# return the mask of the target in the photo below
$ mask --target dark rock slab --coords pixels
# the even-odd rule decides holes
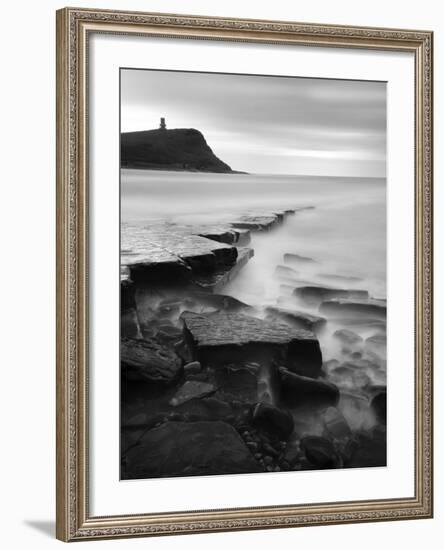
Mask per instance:
[[[248,262],[254,254],[253,249],[243,247],[238,249],[238,255],[235,264],[228,269],[221,269],[209,274],[196,275],[193,279],[193,285],[201,290],[218,293],[222,292],[224,287],[237,276],[240,271]]]
[[[386,431],[383,429],[375,429],[361,432],[355,436],[357,443],[355,450],[347,462],[347,467],[377,467],[386,466],[387,462],[386,441]]]
[[[301,266],[300,265],[312,264],[316,264],[318,262],[317,261],[309,257],[307,257],[300,255],[292,253],[286,253],[283,258],[285,264]]]
[[[274,227],[280,223],[279,217],[275,214],[262,215],[252,214],[247,214],[242,216],[237,220],[231,221],[231,226],[235,228],[246,229],[253,231],[265,231],[270,229]]]
[[[301,447],[310,463],[319,469],[334,468],[340,466],[340,459],[333,443],[327,438],[316,436],[306,436],[301,439]]]
[[[256,462],[247,446],[232,426],[220,421],[200,422],[167,422],[158,427],[148,431],[140,438],[137,446],[129,450],[126,456],[126,463],[123,473],[123,479],[132,479],[219,474],[250,473],[262,471],[261,466]]]
[[[385,424],[387,415],[387,396],[386,391],[382,391],[375,395],[370,402],[370,406],[374,413],[377,419],[380,423]]]
[[[296,303],[298,303],[298,299],[293,294],[295,289],[299,287],[306,286],[318,286],[320,287],[324,285],[315,283],[311,281],[300,279],[286,278],[284,283],[280,284],[279,287],[280,293],[283,295],[278,298],[278,305],[284,302],[288,302],[289,299],[291,299]]]
[[[184,312],[181,316],[184,323],[184,334],[194,358],[204,364],[221,364],[260,360],[278,360],[290,369],[300,373],[315,376],[319,374],[322,364],[322,357],[318,340],[312,332],[296,329],[284,323],[273,320],[264,320],[238,313],[228,313],[222,312],[203,314]]]
[[[182,369],[180,358],[169,348],[153,340],[149,341],[140,339],[126,338],[121,338],[120,357],[123,373],[129,380],[155,383],[168,384],[174,382],[180,374]]]
[[[326,322],[325,318],[300,311],[281,307],[270,306],[265,309],[266,314],[266,318],[279,319],[299,329],[310,330],[308,331],[316,332],[320,330],[325,326]]]
[[[258,385],[259,365],[254,363],[241,363],[235,364],[223,365],[216,369],[215,375],[215,379],[220,392],[227,398],[234,400],[238,400],[244,403],[253,403],[257,401],[258,397]]]
[[[258,403],[254,408],[252,414],[252,422],[255,427],[283,440],[288,440],[294,429],[294,423],[292,415],[287,411],[266,403]]]
[[[232,408],[229,403],[226,402],[213,396],[209,396],[198,399],[194,399],[186,402],[183,404],[176,407],[177,411],[184,414],[189,420],[194,422],[199,421],[221,420],[225,421],[233,412]]]
[[[236,247],[232,246],[196,235],[182,235],[174,232],[166,231],[157,231],[150,229],[147,233],[147,237],[153,244],[158,246],[185,261],[192,269],[194,273],[212,271],[218,266],[231,267],[236,261],[237,255],[237,251]]]
[[[175,407],[193,399],[198,399],[210,395],[216,391],[216,387],[210,383],[188,380],[181,386],[174,396],[170,401],[170,405]]]
[[[137,282],[160,282],[173,279],[184,280],[191,277],[191,270],[196,273],[211,271],[221,267],[229,268],[236,262],[237,250],[235,246],[193,234],[190,228],[163,223],[164,224],[152,224],[146,227],[122,226],[122,242],[121,263],[129,268],[131,279]],[[233,233],[233,240],[237,235]]]
[[[279,372],[281,384],[281,399],[288,407],[298,407],[325,408],[331,406],[336,406],[339,400],[339,390],[334,384],[320,379],[315,379],[299,375],[290,371],[284,367],[280,367]]]
[[[345,318],[350,319],[348,318],[386,319],[386,306],[369,302],[350,300],[328,300],[321,303],[319,310],[320,313],[329,317],[338,319]]]
[[[349,290],[316,286],[306,286],[302,287],[299,287],[294,290],[293,294],[307,303],[312,304],[319,304],[324,301],[336,299],[343,299],[364,300],[368,300],[368,292],[365,290]]]
[[[343,439],[351,437],[352,435],[351,429],[342,413],[335,407],[329,407],[323,414],[322,418],[324,423],[326,433],[330,438],[335,439]]]
[[[129,270],[131,279],[136,283],[156,283],[173,280],[185,281],[190,279],[192,272],[191,267],[184,262],[181,258],[175,255],[159,246],[147,241],[143,246],[143,251],[133,253],[130,257],[122,255],[122,262],[127,262],[127,266]]]

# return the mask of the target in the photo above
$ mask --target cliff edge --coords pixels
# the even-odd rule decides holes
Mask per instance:
[[[233,172],[231,168],[217,157],[208,145],[202,133],[195,129],[160,129],[123,133],[121,135],[121,168],[195,171],[229,173]]]

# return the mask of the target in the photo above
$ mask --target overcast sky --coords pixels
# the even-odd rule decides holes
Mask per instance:
[[[201,131],[215,154],[234,169],[253,173],[298,174],[337,176],[386,177],[386,84],[381,82],[375,82],[198,73],[125,69],[121,71],[121,126],[123,132],[158,128],[160,116],[166,117],[167,128],[195,128]]]

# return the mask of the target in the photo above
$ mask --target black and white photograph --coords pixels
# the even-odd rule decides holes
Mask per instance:
[[[387,93],[384,81],[337,80],[265,75],[213,73],[120,68],[120,480],[237,474],[280,473],[311,470],[386,467],[387,356],[386,351],[386,183]]]

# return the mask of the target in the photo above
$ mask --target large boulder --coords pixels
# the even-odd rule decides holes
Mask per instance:
[[[385,424],[387,415],[387,396],[386,391],[382,391],[373,397],[371,401],[370,406],[374,413],[377,419],[380,423]]]
[[[330,406],[336,406],[339,400],[339,389],[333,384],[321,379],[314,379],[296,374],[283,367],[279,367],[279,372],[281,384],[281,399],[287,406],[291,407],[326,408]]]
[[[293,294],[307,303],[317,305],[326,300],[339,299],[367,300],[369,296],[367,290],[348,290],[335,288],[316,286],[302,286],[304,287],[299,287],[294,290]]]
[[[120,355],[123,374],[125,375],[128,380],[137,381],[166,384],[174,382],[180,374],[182,369],[182,364],[180,359],[172,350],[153,340],[146,340],[130,338],[122,338],[121,343]]]
[[[225,365],[231,363],[242,363],[250,361],[264,362],[271,362],[275,360],[289,369],[304,375],[316,377],[320,372],[322,365],[322,356],[318,340],[312,332],[294,328],[282,322],[274,320],[264,320],[242,314],[221,312],[202,314],[185,312],[181,315],[184,325],[184,334],[194,360],[199,360],[202,364]]]
[[[281,439],[285,440],[289,438],[294,429],[294,423],[292,415],[288,412],[272,405],[267,403],[258,403],[254,408],[252,414],[252,422],[255,427]]]
[[[123,479],[134,479],[202,475],[246,473],[252,473],[262,471],[262,467],[258,464],[240,436],[232,426],[221,421],[199,422],[167,422],[158,427],[148,431],[138,440],[138,445],[130,449],[126,456],[126,463],[123,469]]]
[[[307,459],[313,466],[320,469],[335,468],[340,466],[340,458],[332,442],[326,438],[318,436],[307,436],[301,439],[301,447],[304,452]]]

